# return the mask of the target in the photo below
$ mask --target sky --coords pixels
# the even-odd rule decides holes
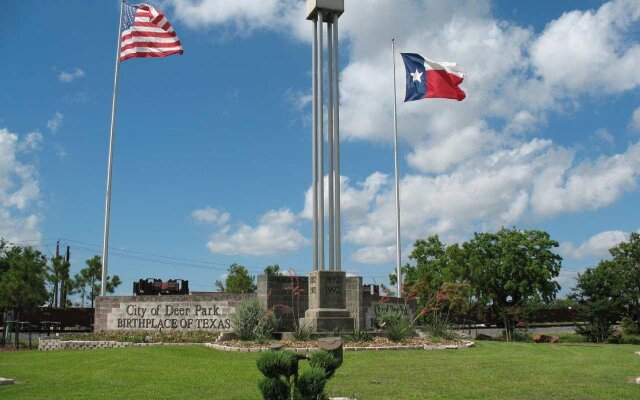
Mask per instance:
[[[396,54],[403,260],[407,260],[414,240],[437,233],[447,244],[471,239],[474,232],[497,231],[501,226],[545,230],[558,242],[564,265],[559,280],[565,294],[573,286],[576,274],[609,255],[607,250],[640,229],[640,96],[640,4],[637,0],[579,1],[346,0],[345,13],[340,19],[340,75],[343,269],[372,283],[387,283],[395,259],[395,216],[393,182],[393,80],[390,37],[396,38],[398,52],[414,52],[432,60],[456,62],[466,70],[464,102],[433,99],[403,103],[405,79],[401,58]],[[311,136],[310,115],[311,23],[305,20],[305,2],[297,0],[157,0],[150,3],[164,11],[183,43],[184,55],[157,59],[130,59],[120,65],[112,196],[110,274],[118,274],[124,282],[117,293],[130,294],[132,281],[148,277],[189,279],[192,290],[212,290],[230,263],[241,263],[254,275],[271,263],[304,275],[311,269]],[[52,256],[57,242],[71,248],[72,272],[77,272],[92,255],[101,254],[109,129],[119,11],[118,0],[16,1],[0,0],[0,185],[0,236],[14,243],[31,245]]]

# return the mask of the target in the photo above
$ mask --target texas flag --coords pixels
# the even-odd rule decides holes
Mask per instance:
[[[406,91],[405,102],[427,98],[442,98],[455,99],[459,101],[463,100],[466,96],[465,92],[458,87],[462,82],[464,77],[464,70],[455,63],[447,62],[435,62],[424,58],[418,54],[410,53],[401,53],[405,65],[406,73]]]

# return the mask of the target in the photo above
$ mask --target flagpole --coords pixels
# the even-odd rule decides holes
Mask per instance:
[[[392,51],[393,73],[393,81],[394,97],[393,101],[394,105],[393,115],[394,125],[394,150],[395,172],[395,192],[396,214],[396,254],[397,276],[397,296],[402,298],[402,291],[401,293],[402,284],[401,261],[401,244],[400,221],[400,206],[399,183],[398,149],[397,115],[397,104],[396,81],[395,54],[395,39],[391,37]]]
[[[105,297],[106,291],[106,286],[108,274],[108,259],[109,237],[110,219],[111,197],[112,170],[115,133],[115,121],[117,102],[117,92],[119,73],[120,57],[122,26],[122,19],[125,2],[125,0],[122,0],[121,5],[118,32],[118,36],[113,90],[111,119],[108,156],[107,182],[106,187],[105,212],[103,244],[102,265],[101,288],[100,295]]]

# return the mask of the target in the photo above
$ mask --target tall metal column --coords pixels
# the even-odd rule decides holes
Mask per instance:
[[[317,30],[318,22],[314,19],[313,24],[312,62],[312,94],[313,98],[312,111],[312,171],[313,221],[313,271],[318,270],[318,184],[318,178],[317,139],[318,134],[317,131],[317,83],[318,79],[317,74]]]
[[[319,221],[318,238],[319,255],[318,266],[320,270],[325,270],[324,256],[325,258],[324,233],[324,141],[324,129],[323,125],[324,109],[324,100],[323,83],[324,79],[323,66],[323,13],[319,10],[318,15],[317,67],[318,67],[317,75],[318,79],[317,84],[317,107],[318,111],[317,118],[317,129],[318,133],[317,148],[319,189],[318,198],[318,217]]]
[[[335,224],[334,228],[335,246],[335,270],[341,271],[341,249],[340,194],[340,148],[339,125],[339,91],[338,36],[338,23],[339,15],[334,13],[332,26],[333,30],[333,44],[332,48],[333,52],[332,60],[333,66],[332,70],[333,78],[333,116],[334,164],[334,198],[333,198],[335,213]]]
[[[335,233],[334,229],[335,225],[334,214],[334,142],[334,92],[333,81],[334,77],[333,68],[334,68],[333,61],[333,26],[331,20],[327,24],[327,72],[328,82],[327,89],[328,99],[327,103],[328,125],[328,195],[329,217],[328,221],[329,229],[329,270],[335,270]]]

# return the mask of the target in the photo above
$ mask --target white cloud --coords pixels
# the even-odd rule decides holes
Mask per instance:
[[[55,134],[59,129],[63,121],[64,117],[63,113],[57,112],[56,112],[51,119],[47,121],[47,127],[51,132]]]
[[[639,132],[640,130],[640,107],[639,107],[634,110],[630,124],[630,128],[635,131]]]
[[[191,216],[196,222],[205,224],[224,225],[228,222],[230,218],[230,214],[226,212],[222,212],[214,208],[206,207],[207,208],[194,210],[191,214]]]
[[[21,152],[31,151],[33,141],[37,140],[34,135],[28,136],[21,142],[17,135],[4,128],[0,128],[0,236],[8,240],[15,241],[39,239],[41,235],[39,229],[40,216],[32,210],[40,198],[39,185],[37,178],[37,172],[34,166],[22,162],[19,157]]]
[[[640,16],[640,3],[635,0],[617,0],[603,4],[598,10],[576,11],[567,12],[556,20],[549,23],[542,34],[533,44],[531,50],[533,66],[536,71],[545,81],[561,90],[596,93],[615,93],[632,89],[640,85],[640,72],[637,67],[640,63],[640,45],[636,42],[629,40],[626,34],[634,31]]]
[[[264,256],[293,252],[308,244],[309,240],[300,234],[297,228],[298,221],[296,215],[288,209],[270,210],[262,216],[258,225],[254,227],[246,224],[241,224],[235,228],[228,224],[212,236],[207,246],[213,253],[231,255]]]
[[[61,71],[58,75],[58,80],[61,82],[65,83],[69,83],[77,79],[85,76],[85,72],[81,69],[77,67],[70,71]]]
[[[36,151],[40,149],[41,144],[43,140],[43,135],[38,131],[33,131],[35,132],[28,133],[23,139],[18,142],[17,148],[19,151],[30,152]]]
[[[618,230],[610,231],[601,232],[593,236],[578,246],[577,247],[569,242],[562,243],[561,248],[561,253],[575,259],[582,259],[586,257],[597,257],[604,258],[609,255],[609,249],[624,241],[629,240],[629,233]]]
[[[395,259],[396,255],[395,244],[390,246],[373,246],[360,248],[353,253],[350,258],[353,261],[363,264],[385,264],[392,263]]]

